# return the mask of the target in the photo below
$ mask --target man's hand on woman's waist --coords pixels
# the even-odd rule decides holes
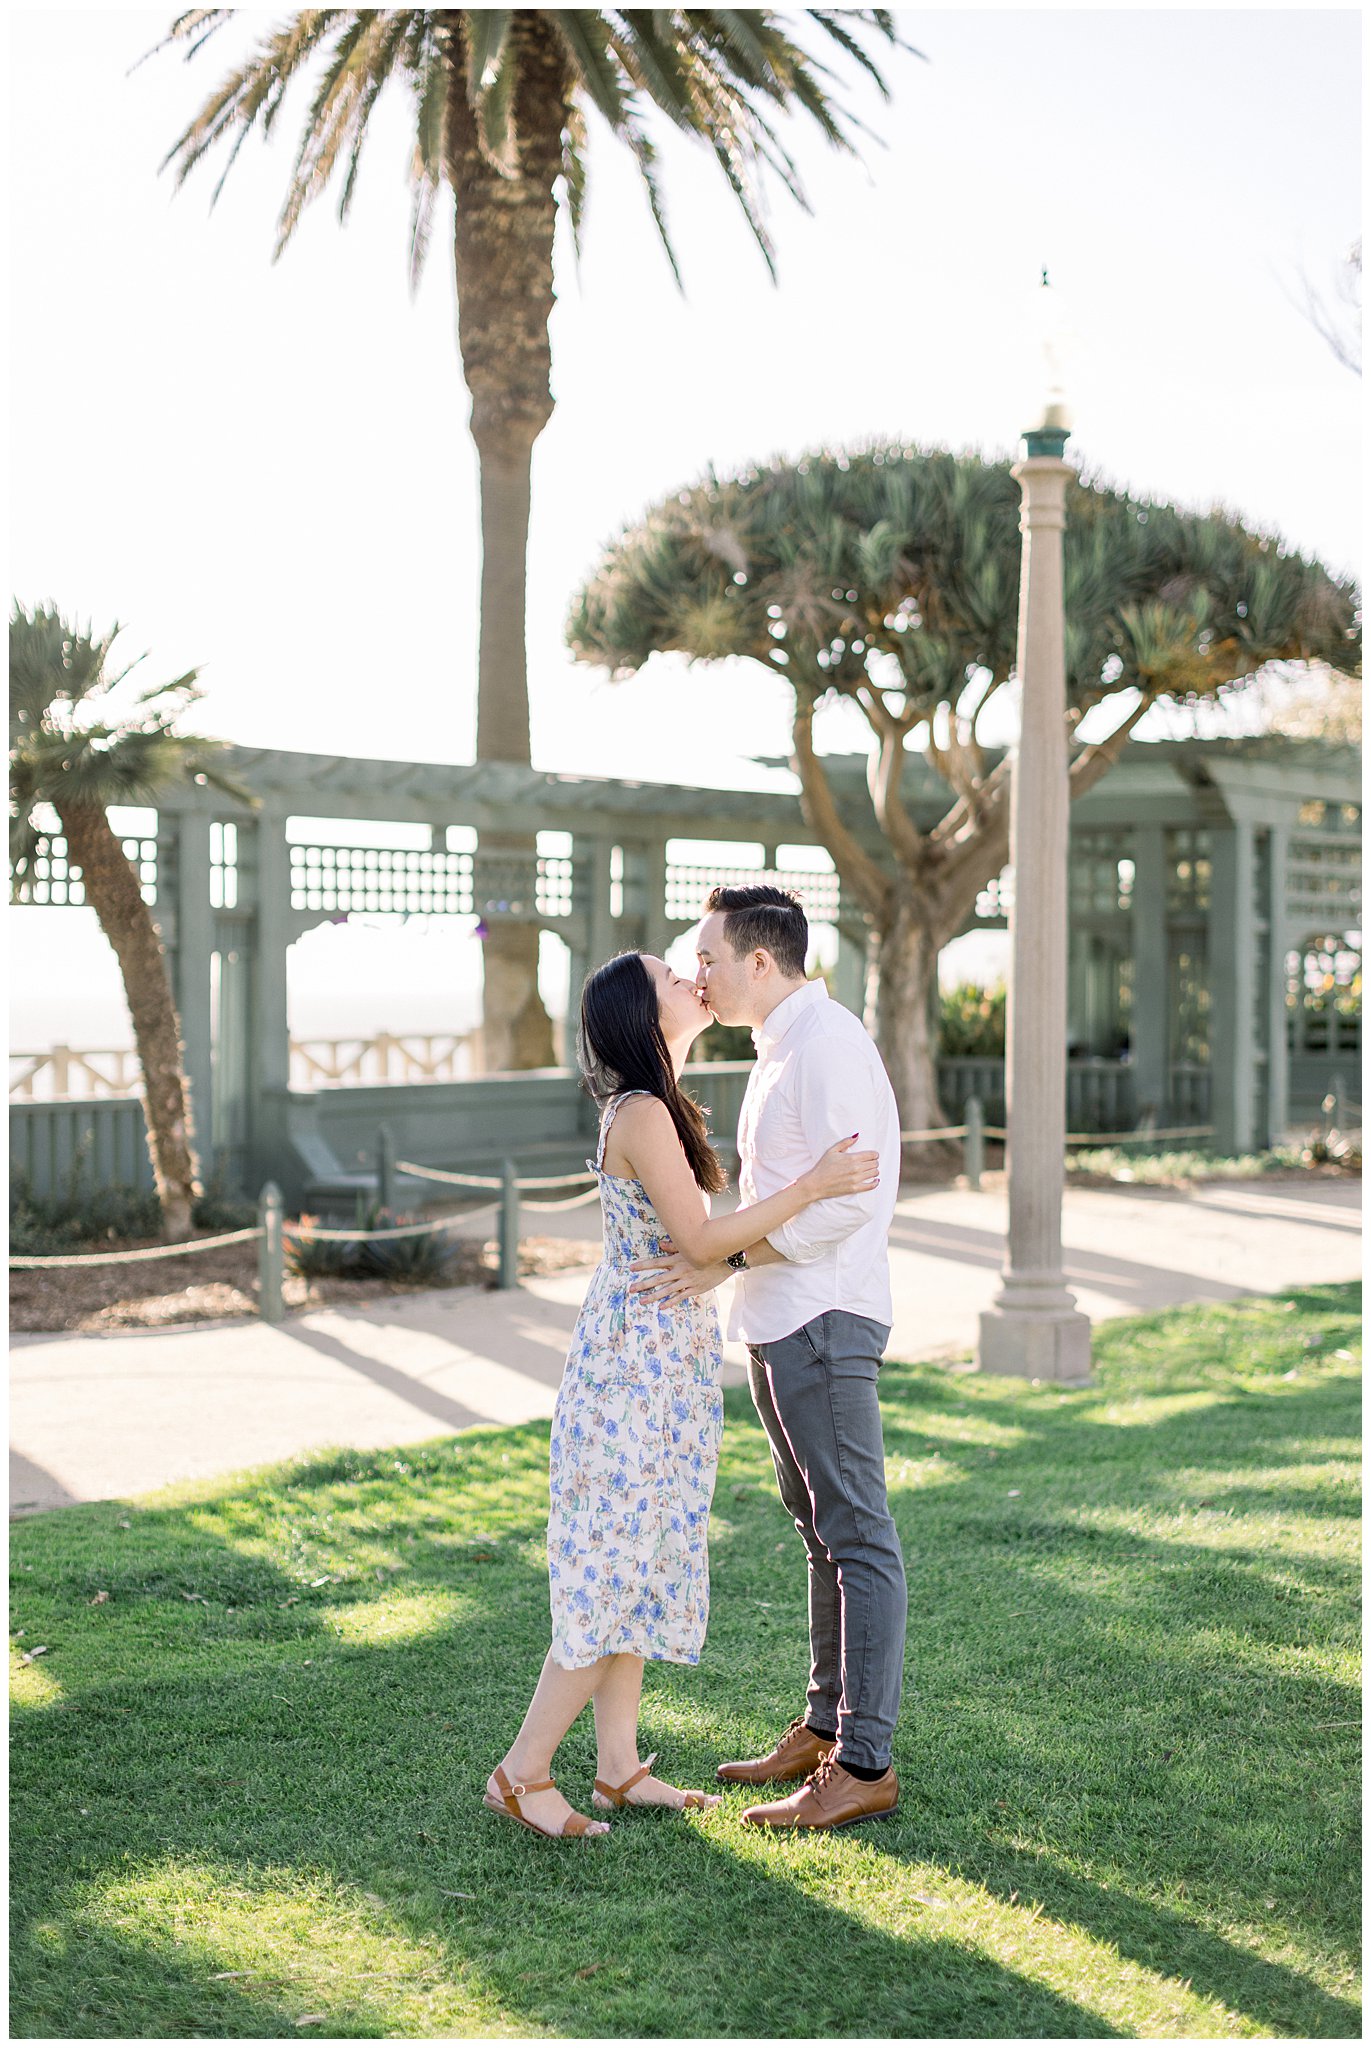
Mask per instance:
[[[632,1262],[630,1270],[638,1276],[631,1284],[631,1291],[645,1302],[660,1306],[699,1296],[716,1288],[734,1273],[725,1260],[698,1268],[682,1254],[675,1251],[669,1238],[663,1240],[661,1253]],[[747,1269],[786,1262],[782,1254],[764,1239],[746,1250]]]

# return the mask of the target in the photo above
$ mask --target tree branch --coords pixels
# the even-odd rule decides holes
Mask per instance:
[[[869,768],[868,780],[873,806],[879,826],[901,862],[912,868],[922,860],[925,849],[924,839],[905,806],[899,788],[905,761],[903,726],[893,719],[890,728],[881,738],[878,751]]]
[[[984,810],[975,829],[954,842],[941,871],[948,891],[947,911],[955,930],[974,907],[976,897],[1002,869],[1009,859],[1009,798],[1011,754],[1006,754],[986,783],[986,791],[994,796],[991,807]],[[1069,795],[1073,802],[1103,777],[1117,760],[1132,730],[1153,701],[1144,697],[1106,738],[1084,750],[1068,767]],[[953,813],[936,829],[940,835],[948,826]]]
[[[1153,698],[1146,693],[1107,738],[1090,746],[1069,765],[1070,796],[1073,801],[1096,783],[1117,760],[1130,733],[1153,703]]]
[[[800,781],[802,814],[832,857],[842,882],[880,925],[890,917],[891,883],[876,862],[862,849],[839,814],[822,764],[813,747],[814,689],[797,682],[792,766]]]

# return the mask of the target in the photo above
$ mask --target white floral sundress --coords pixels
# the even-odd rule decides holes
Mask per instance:
[[[599,1178],[604,1224],[604,1256],[594,1272],[573,1334],[551,1429],[548,1552],[554,1662],[578,1669],[616,1652],[691,1665],[698,1663],[707,1622],[709,1595],[707,1532],[723,1423],[721,1326],[712,1294],[658,1308],[631,1294],[631,1261],[657,1252],[667,1234],[640,1181],[606,1174],[603,1164],[605,1141],[622,1095],[605,1108],[593,1170]]]

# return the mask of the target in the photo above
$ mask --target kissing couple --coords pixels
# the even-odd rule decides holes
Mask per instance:
[[[515,1741],[487,1780],[484,1805],[550,1838],[605,1834],[607,1822],[574,1811],[551,1777],[553,1753],[586,1705],[593,1702],[598,1755],[592,1807],[708,1808],[721,1796],[663,1782],[638,1752],[638,1719],[645,1661],[698,1664],[709,1614],[708,1523],[722,1430],[722,1339],[713,1290],[736,1275],[729,1334],[747,1343],[752,1397],[771,1448],[780,1493],[807,1551],[810,1670],[805,1705],[764,1756],[718,1765],[723,1785],[797,1785],[790,1795],[748,1806],[742,1821],[775,1829],[826,1830],[893,1814],[900,1789],[890,1759],[903,1673],[907,1596],[901,1548],[887,1500],[877,1377],[892,1318],[887,1242],[900,1173],[899,1114],[881,1059],[861,1022],[805,975],[808,923],[798,897],[777,887],[715,887],[699,930],[693,984],[652,955],[624,952],[588,976],[582,995],[578,1059],[602,1114],[596,1155],[605,1242],[573,1334],[552,1422],[547,1546],[553,1640]],[[739,1118],[739,1208],[713,1218],[709,1198],[726,1184],[699,1108],[679,1086],[688,1051],[710,1021],[751,1026],[757,1055]]]

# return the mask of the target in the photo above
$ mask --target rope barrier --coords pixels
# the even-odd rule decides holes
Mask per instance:
[[[1165,1140],[1213,1135],[1213,1126],[1193,1126],[1158,1130],[1131,1132],[1066,1133],[1063,1141],[1069,1145],[1085,1145],[1103,1148],[1127,1144],[1148,1144]],[[966,1136],[967,1126],[963,1125],[899,1132],[901,1143],[911,1143]],[[1008,1139],[1007,1128],[985,1124],[981,1128],[983,1137],[999,1140]]]
[[[397,1172],[445,1184],[494,1189],[503,1188],[503,1182],[500,1176],[466,1175],[422,1166],[416,1163],[397,1159],[394,1163]],[[515,1184],[522,1195],[527,1190],[573,1186],[590,1178],[588,1170],[559,1175],[519,1178]],[[593,1189],[586,1191],[586,1195],[598,1192],[598,1185]]]
[[[592,1202],[599,1199],[600,1191],[598,1184],[578,1195],[558,1201],[521,1201],[521,1207],[535,1212],[551,1212],[568,1210],[587,1205]]]
[[[500,1176],[465,1175],[421,1166],[413,1162],[395,1160],[395,1171],[441,1183],[483,1189],[499,1189],[503,1185]]]
[[[423,1223],[377,1230],[353,1229],[336,1229],[286,1222],[283,1227],[286,1238],[308,1241],[366,1242],[430,1235],[445,1229],[452,1229],[470,1222],[473,1214],[480,1214],[499,1205],[485,1203],[480,1210],[457,1217],[445,1218]]]
[[[1180,1138],[1212,1136],[1214,1126],[1194,1126],[1126,1133],[1107,1132],[1066,1134],[1065,1142],[1069,1145],[1076,1144],[1105,1149],[1127,1144],[1146,1144]]]
[[[54,1256],[12,1256],[8,1262],[11,1270],[27,1270],[119,1264],[173,1257],[260,1239],[265,1234],[259,1226],[208,1238],[203,1238],[167,1246],[107,1253]]]

